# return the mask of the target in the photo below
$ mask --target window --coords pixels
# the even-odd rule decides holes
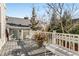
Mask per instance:
[[[75,51],[78,51],[78,43],[75,43]]]

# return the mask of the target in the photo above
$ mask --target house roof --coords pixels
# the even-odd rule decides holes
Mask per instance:
[[[7,23],[7,27],[10,28],[14,28],[17,29],[15,28],[20,29],[27,29],[31,27],[31,24],[29,19],[20,18],[14,17],[7,17],[6,19]]]
[[[79,22],[79,18],[75,18],[77,19],[72,19],[74,23],[77,22]]]
[[[22,30],[30,29],[30,27],[26,27],[16,26],[12,26],[7,24],[7,28],[16,29],[24,29]]]

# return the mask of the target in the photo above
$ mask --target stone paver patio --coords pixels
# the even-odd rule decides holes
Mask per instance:
[[[25,40],[11,40],[11,41],[7,41],[4,46],[2,47],[2,49],[0,50],[0,56],[35,56],[36,55],[36,56],[44,56],[45,54],[44,52],[45,52],[44,50],[47,50],[44,47],[38,48],[36,43],[33,41],[32,40],[26,39]],[[33,51],[33,55],[29,55],[28,52],[32,52]],[[35,52],[37,52],[37,54],[34,55]],[[36,51],[34,52],[34,51]],[[41,49],[41,50],[40,50]],[[43,50],[43,51],[42,50]],[[41,51],[42,51],[42,52]],[[43,51],[44,51],[44,52]],[[39,53],[40,52],[40,53]]]
[[[4,45],[0,51],[0,55],[2,56],[6,56],[10,55],[15,56],[25,55],[28,56],[27,52],[37,48],[38,47],[34,47],[35,45],[35,44],[32,40],[32,44],[31,41],[27,39],[28,40],[22,40],[18,41],[20,40],[15,40],[7,41],[5,45]],[[31,43],[31,44],[30,45],[30,43]]]

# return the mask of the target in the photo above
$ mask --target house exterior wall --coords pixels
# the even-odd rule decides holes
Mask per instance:
[[[6,11],[5,4],[4,3],[0,3],[0,19],[1,27],[0,31],[1,31],[0,44],[0,50],[1,48],[5,43],[6,41],[5,28],[6,30],[6,25],[5,14],[6,14],[5,11]]]

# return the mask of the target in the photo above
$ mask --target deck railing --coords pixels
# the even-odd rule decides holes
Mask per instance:
[[[34,36],[38,32],[38,33],[45,34],[47,39],[48,39],[47,41],[44,42],[46,45],[54,44],[54,45],[57,45],[68,50],[66,49],[74,52],[79,53],[79,35],[76,34],[57,33],[54,31],[54,32],[44,32],[44,31],[31,31],[28,33],[28,36],[26,36],[26,37],[30,37],[30,39],[34,39]],[[13,35],[9,37],[13,37]],[[26,32],[27,33],[27,31]],[[24,37],[25,37],[25,36]]]
[[[35,31],[31,31],[31,33],[36,34],[34,33],[39,32],[43,34],[46,34],[48,40],[46,44],[48,45],[52,44],[57,45],[68,50],[72,51],[76,53],[79,53],[79,35],[75,34],[71,34],[59,33],[53,32],[49,32]],[[33,36],[32,35],[32,37],[33,37]]]

